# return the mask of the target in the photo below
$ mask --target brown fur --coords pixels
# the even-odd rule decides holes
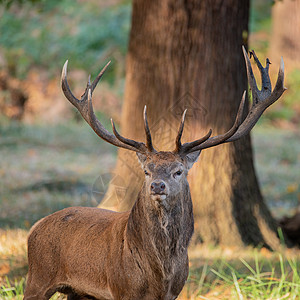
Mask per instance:
[[[131,211],[122,213],[96,208],[73,207],[64,209],[44,218],[35,224],[31,230],[28,240],[28,253],[29,269],[27,285],[24,299],[49,299],[57,290],[68,295],[68,299],[126,299],[130,300],[151,299],[164,299],[169,300],[176,299],[183,287],[188,275],[188,258],[187,249],[194,227],[192,204],[186,176],[191,163],[170,152],[159,152],[148,156],[138,155],[142,165],[147,173],[143,187]],[[150,185],[153,180],[164,180],[168,193],[165,199],[158,198],[157,194],[151,195]],[[182,170],[182,175],[176,175],[178,170]],[[197,158],[199,154],[193,157],[193,163]]]

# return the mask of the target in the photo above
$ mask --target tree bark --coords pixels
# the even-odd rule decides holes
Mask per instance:
[[[145,140],[142,117],[143,106],[147,105],[148,120],[154,141],[154,147],[159,150],[173,150],[180,117],[184,109],[188,108],[183,140],[188,141],[201,137],[212,127],[214,135],[224,133],[232,126],[243,91],[248,87],[244,60],[241,47],[247,43],[249,7],[249,0],[222,0],[200,1],[195,0],[183,1],[173,0],[159,1],[133,0],[132,23],[127,61],[126,85],[122,119],[122,135],[140,141]],[[207,243],[231,246],[260,245],[273,248],[277,246],[276,225],[262,198],[254,170],[250,135],[237,142],[202,151],[199,161],[190,172],[189,179],[194,207],[196,240]],[[144,177],[134,153],[125,150],[119,150],[115,173],[124,178],[125,186],[121,195],[116,192],[116,185],[111,185],[101,206],[117,208],[121,210],[130,209],[134,202]]]

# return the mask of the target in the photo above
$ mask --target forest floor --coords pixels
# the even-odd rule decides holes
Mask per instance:
[[[49,127],[40,125],[27,125],[3,121],[0,127],[0,293],[0,299],[21,299],[27,271],[26,248],[26,239],[29,229],[33,223],[42,217],[67,206],[96,206],[101,200],[110,181],[114,177],[113,169],[116,158],[116,149],[100,140],[84,123],[71,122]],[[272,253],[264,249],[238,249],[202,246],[190,248],[190,276],[180,299],[297,299],[300,289],[299,252],[295,250],[287,250],[281,253]],[[263,194],[274,216],[278,218],[293,214],[300,201],[300,137],[299,131],[287,129],[277,129],[265,124],[256,127],[252,136],[255,155],[255,162],[257,173]],[[52,299],[61,299],[58,294]]]

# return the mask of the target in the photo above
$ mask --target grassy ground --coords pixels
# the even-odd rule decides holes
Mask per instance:
[[[94,206],[99,203],[109,180],[116,156],[116,149],[104,143],[83,123],[70,123],[49,127],[38,125],[23,125],[1,121],[0,134],[0,299],[21,299],[27,271],[26,254],[26,238],[29,228],[35,221],[48,214],[64,207],[77,205]],[[191,260],[190,277],[180,299],[298,299],[300,285],[299,270],[299,258],[297,261],[297,253],[289,252],[282,254],[249,249],[242,251],[235,249],[209,248],[192,248],[190,252]],[[299,132],[284,130],[276,130],[267,126],[257,126],[253,138],[256,157],[256,166],[263,193],[274,215],[279,216],[291,212],[297,205],[300,193],[299,181],[300,149]]]
[[[226,249],[216,248],[198,247],[190,250],[190,258],[191,262],[189,279],[180,297],[181,300],[190,299],[260,299],[299,299],[300,286],[299,267],[300,260],[297,257],[297,252],[285,252],[285,254],[276,253],[272,253],[264,249],[259,250],[247,249]]]

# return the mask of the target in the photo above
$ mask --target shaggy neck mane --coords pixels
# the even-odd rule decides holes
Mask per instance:
[[[175,258],[187,251],[188,243],[193,232],[193,224],[192,204],[188,186],[175,197],[167,199],[169,206],[154,206],[151,200],[147,198],[144,185],[131,211],[127,225],[126,238],[131,253],[136,252],[141,259],[141,263],[147,260],[143,260],[142,253],[148,256],[149,267],[155,269],[163,277],[168,277],[168,274],[172,273],[173,265]],[[140,252],[138,249],[144,249]]]

